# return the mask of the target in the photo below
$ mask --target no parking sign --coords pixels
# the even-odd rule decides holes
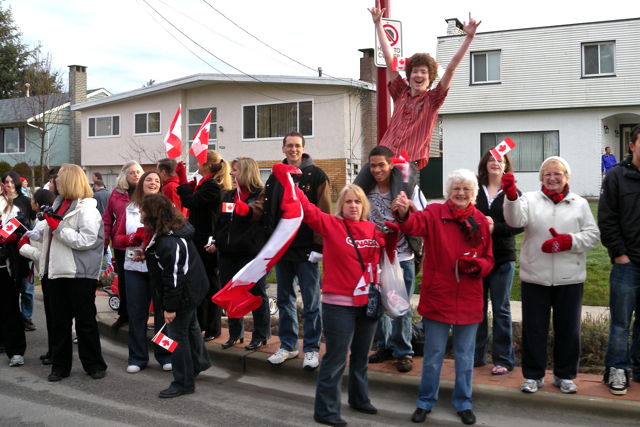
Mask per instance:
[[[396,20],[386,19],[382,18],[383,27],[390,45],[393,57],[403,57],[402,43],[401,32],[402,34],[401,22]],[[375,42],[375,65],[378,67],[386,67],[386,65],[378,37],[376,31]]]

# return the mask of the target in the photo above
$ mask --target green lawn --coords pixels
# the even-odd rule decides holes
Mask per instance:
[[[609,276],[611,269],[611,263],[606,248],[599,242],[596,247],[587,253],[587,278],[585,282],[584,290],[583,305],[596,306],[608,306],[609,302]],[[512,289],[511,300],[517,301],[521,301],[521,284],[519,276],[519,255],[523,233],[516,237],[516,247],[518,256]],[[597,222],[597,202],[590,202],[590,206],[593,214]],[[417,283],[419,284],[423,275],[420,273],[417,278]],[[416,286],[415,294],[419,294],[419,286]]]

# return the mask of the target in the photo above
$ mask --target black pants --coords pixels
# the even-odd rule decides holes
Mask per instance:
[[[47,336],[48,346],[47,352],[50,356],[52,355],[51,336],[53,330],[52,323],[52,318],[50,306],[49,295],[49,290],[48,279],[47,275],[44,275],[41,280],[41,290],[42,288],[44,306],[46,321]]]
[[[268,297],[266,292],[265,283],[266,276],[264,276],[248,291],[253,295],[260,297],[262,300],[262,305],[252,312],[254,323],[254,330],[252,334],[252,340],[257,341],[263,341],[268,340],[271,336],[270,315]],[[255,255],[243,256],[239,256],[220,254],[220,262],[219,266],[221,286],[225,286],[232,279],[234,275],[255,258]],[[229,334],[231,339],[238,339],[244,337],[244,318],[229,318]]]
[[[527,379],[539,379],[545,376],[547,360],[547,347],[551,308],[553,308],[553,329],[554,333],[553,358],[554,365],[553,374],[562,379],[574,379],[577,375],[580,353],[581,307],[582,309],[583,283],[554,286],[545,286],[522,282],[521,288],[522,304],[522,368],[523,376]]]
[[[116,259],[117,268],[118,284],[119,297],[120,301],[120,305],[118,311],[118,315],[120,320],[125,323],[128,323],[128,317],[126,297],[126,291],[125,272],[124,268],[125,256],[125,251],[123,250],[113,249],[115,259]]]
[[[7,356],[11,358],[15,355],[24,356],[26,348],[26,341],[25,332],[20,309],[19,298],[19,290],[15,280],[10,277],[6,266],[0,269],[0,327],[2,330],[2,337],[4,340],[4,345]]]
[[[95,295],[96,283],[95,279],[79,278],[69,279],[48,279],[49,295],[53,330],[51,336],[51,340],[53,363],[51,371],[67,375],[71,372],[73,354],[72,331],[72,319],[75,318],[76,322],[75,327],[78,340],[78,355],[85,371],[91,373],[99,369],[106,370],[107,366],[102,356],[99,332],[96,318]]]
[[[218,276],[218,257],[217,253],[209,253],[202,247],[197,247],[198,253],[203,261],[209,282],[209,289],[203,301],[197,310],[197,319],[200,326],[205,333],[205,337],[211,336],[216,337],[221,335],[221,320],[222,308],[212,302],[211,299],[221,288]]]

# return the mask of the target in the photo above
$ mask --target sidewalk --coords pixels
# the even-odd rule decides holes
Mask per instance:
[[[551,371],[547,371],[544,388],[533,395],[522,393],[519,388],[524,380],[520,367],[505,375],[491,376],[491,365],[473,369],[473,392],[475,404],[479,405],[497,399],[519,406],[525,405],[533,410],[543,410],[551,405],[569,411],[575,411],[584,415],[626,417],[640,419],[640,384],[632,382],[625,396],[613,396],[603,383],[601,375],[579,374],[575,382],[578,387],[577,395],[564,395],[551,384],[553,376]],[[243,348],[251,341],[251,333],[246,332],[244,343],[223,351],[220,345],[229,340],[228,329],[223,329],[221,336],[206,345],[214,365],[251,376],[284,379],[288,381],[316,384],[317,371],[307,371],[302,368],[302,351],[298,358],[277,366],[272,365],[266,361],[279,347],[280,342],[277,336],[272,337],[266,345],[255,351],[247,351]],[[408,373],[398,373],[394,360],[379,364],[369,364],[369,389],[402,395],[403,399],[416,399],[422,370],[422,357],[414,357],[414,369]],[[108,297],[102,292],[97,292],[96,304],[98,311],[99,328],[102,336],[126,344],[127,342],[127,326],[115,332],[110,327],[117,317],[117,313],[108,307]],[[455,375],[453,360],[445,360],[441,371],[440,400],[448,399],[452,392]],[[321,358],[325,351],[322,343],[320,352]],[[593,311],[599,314],[603,310],[599,308]],[[154,334],[149,330],[149,339]],[[302,349],[302,339],[298,347]]]

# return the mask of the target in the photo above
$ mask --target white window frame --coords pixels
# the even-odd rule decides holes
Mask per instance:
[[[112,138],[116,138],[121,136],[122,121],[120,114],[115,114],[111,115],[93,116],[87,118],[87,138],[89,139]],[[113,117],[118,117],[119,125],[119,130],[118,128],[119,133],[117,135],[111,134],[113,135],[98,136],[100,135],[90,136],[89,134],[90,128],[89,123],[91,119],[107,118],[105,117],[111,118],[112,122],[112,132],[113,130]],[[97,125],[96,127],[96,134],[97,132]]]
[[[210,128],[210,137],[212,128],[216,129],[215,132],[216,138],[209,138],[208,145],[208,149],[218,151],[218,143],[217,136],[218,132],[217,127],[217,106],[212,106],[210,107],[196,107],[187,109],[187,120],[186,124],[187,128],[188,146],[187,155],[187,173],[191,176],[197,173],[197,166],[195,171],[191,171],[191,157],[194,157],[189,153],[193,139],[190,138],[189,126],[196,125],[194,124],[190,124],[190,115],[192,110],[207,110],[216,111],[216,121],[211,121]]]
[[[4,151],[0,152],[0,155],[9,155],[22,154],[26,154],[27,150],[26,128],[22,126],[12,126],[8,127],[4,127],[0,128],[2,131],[2,139],[3,137],[2,145]],[[6,129],[18,129],[18,150],[20,149],[20,141],[21,135],[23,141],[24,147],[24,151],[19,151],[10,152],[6,151]]]
[[[616,76],[616,44],[615,40],[613,41],[606,41],[594,42],[582,43],[581,48],[581,68],[582,72],[581,76],[584,78],[598,77],[607,76]],[[585,74],[585,46],[594,46],[597,45],[598,47],[598,74]],[[609,45],[613,45],[613,72],[609,73],[600,73],[600,58],[601,57],[600,48],[601,45]]]
[[[161,134],[162,130],[162,111],[147,111],[145,112],[137,112],[133,114],[133,133],[135,136],[156,135]],[[143,133],[136,133],[136,115],[142,115],[146,115],[146,126],[147,132]],[[158,132],[148,132],[149,126],[149,114],[159,114],[159,128]]]
[[[550,156],[559,156],[561,143],[560,134],[560,130],[556,129],[554,130],[528,131],[498,132],[484,132],[480,133],[480,155],[482,156],[486,150],[498,145],[505,136],[511,134],[510,136],[515,139],[516,145],[510,156],[512,157],[514,172],[521,173],[538,172],[543,161]],[[542,136],[542,154],[540,163],[541,164],[531,169],[522,169],[516,157],[518,148],[523,148],[522,144],[519,143],[514,134],[534,134]],[[493,140],[491,145],[483,148],[482,143],[483,135],[492,136],[496,139],[494,143]],[[557,147],[547,146],[545,138],[553,139],[555,137],[557,140]],[[549,152],[546,151],[548,147]]]
[[[488,51],[472,52],[470,60],[471,78],[471,84],[474,85],[490,84],[501,83],[502,73],[502,50],[490,50]],[[486,63],[486,70],[487,81],[475,81],[475,56],[480,56],[478,55],[483,55],[487,58]],[[488,54],[499,53],[499,66],[500,78],[497,80],[489,80],[489,67]]]
[[[297,124],[297,131],[300,132],[299,108],[299,104],[303,102],[311,102],[312,127],[311,131],[311,135],[303,135],[305,139],[314,138],[315,130],[315,103],[313,98],[309,99],[288,100],[277,102],[251,103],[241,105],[241,127],[242,136],[241,141],[258,141],[281,140],[284,136],[261,138],[256,137],[254,138],[244,138],[244,108],[253,106],[257,108],[257,106],[296,103],[298,117]],[[257,123],[258,117],[257,110],[254,116],[254,126],[255,134],[258,135]]]

